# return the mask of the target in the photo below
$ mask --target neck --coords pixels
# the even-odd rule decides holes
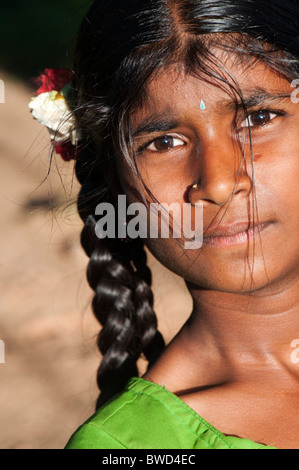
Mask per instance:
[[[192,314],[179,335],[192,354],[195,361],[202,362],[203,352],[205,358],[213,358],[214,364],[219,364],[220,368],[234,380],[261,379],[267,381],[270,375],[275,377],[279,376],[281,385],[284,377],[288,380],[297,380],[299,376],[299,365],[294,359],[296,345],[292,342],[299,338],[298,318],[299,312],[299,282],[295,282],[291,288],[275,290],[274,286],[268,293],[259,291],[246,294],[239,294],[211,291],[188,285],[189,290],[193,299],[194,306]]]

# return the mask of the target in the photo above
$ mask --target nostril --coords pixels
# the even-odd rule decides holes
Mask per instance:
[[[207,185],[203,185],[200,183],[196,183],[192,185],[188,186],[184,196],[185,201],[194,205],[197,203],[204,201],[210,202],[219,206],[223,206],[230,202],[233,197],[237,194],[244,191],[244,188],[242,184],[236,184],[225,182],[218,181],[216,183]]]
[[[192,203],[190,204],[195,204],[201,199],[199,190],[200,188],[200,183],[196,183],[188,187],[186,194],[187,202]]]
[[[189,196],[189,194],[191,190],[194,185],[189,185],[186,189],[183,195],[184,202],[186,203],[190,203]]]

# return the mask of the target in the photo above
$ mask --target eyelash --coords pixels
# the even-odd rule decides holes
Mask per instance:
[[[284,116],[288,113],[282,110],[276,110],[269,108],[263,108],[249,112],[245,119],[243,119],[242,123],[250,121],[250,119],[254,114],[258,114],[267,113],[274,115],[274,117],[264,124],[258,125],[253,125],[255,124],[242,126],[241,125],[237,128],[237,132],[246,129],[256,129],[267,126],[267,125],[271,124],[274,119],[279,116]],[[183,138],[176,135],[170,134],[164,134],[157,137],[144,144],[138,148],[137,153],[138,155],[144,151],[149,149],[150,145],[159,139],[165,138],[169,138],[176,139],[183,141]],[[152,150],[154,152],[159,152],[159,150]],[[185,143],[182,145],[186,145],[186,141]],[[160,150],[162,152],[164,151]]]
[[[181,144],[184,145],[186,145],[186,143],[183,138],[182,136],[179,136],[175,134],[164,134],[162,135],[157,137],[144,144],[140,147],[138,148],[137,153],[137,154],[141,153],[149,148],[151,144],[160,139],[166,138],[170,138],[176,140],[180,140],[185,143]],[[159,152],[159,150],[150,150],[153,152]],[[160,152],[163,152],[163,150],[160,150]],[[168,150],[164,150],[165,152]],[[179,144],[177,147],[180,146]]]
[[[255,129],[262,128],[272,123],[272,122],[276,117],[280,116],[284,116],[288,113],[282,110],[276,110],[269,108],[263,108],[261,109],[255,110],[248,113],[248,117],[247,115],[242,122],[242,123],[246,122],[248,125],[248,120],[250,123],[250,119],[254,114],[258,115],[256,114],[268,113],[274,115],[274,117],[264,124],[256,125],[252,124],[252,125],[239,126],[236,131],[238,131],[246,129]]]

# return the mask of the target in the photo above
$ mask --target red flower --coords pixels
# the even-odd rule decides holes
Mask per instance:
[[[40,87],[37,91],[37,96],[43,93],[50,92],[54,90],[60,92],[66,84],[70,82],[72,78],[72,71],[68,69],[55,69],[45,69],[43,73],[33,81]]]
[[[71,82],[72,76],[72,71],[68,69],[61,69],[58,68],[54,69],[45,69],[43,73],[38,77],[32,80],[39,87],[36,93],[38,96],[44,93],[48,93],[54,91],[60,92],[67,84]],[[61,155],[64,161],[69,161],[73,159],[76,159],[80,151],[79,145],[73,145],[71,140],[62,141],[56,142],[52,140],[56,153]]]
[[[56,153],[61,155],[62,159],[65,161],[69,161],[73,159],[76,159],[79,153],[80,153],[80,149],[79,146],[76,146],[71,143],[71,141],[69,141],[62,143],[58,143],[54,142],[55,151]]]

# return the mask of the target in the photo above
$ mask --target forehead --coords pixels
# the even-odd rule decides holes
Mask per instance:
[[[152,113],[166,113],[176,114],[186,110],[198,109],[198,105],[203,101],[210,111],[214,110],[221,114],[230,109],[235,108],[236,102],[240,102],[240,96],[245,102],[254,103],[253,96],[277,96],[283,94],[289,95],[295,89],[291,87],[290,82],[271,69],[262,61],[251,62],[247,60],[242,62],[237,55],[216,51],[217,64],[210,71],[215,76],[210,76],[199,68],[190,73],[181,64],[173,64],[160,70],[150,81],[147,86],[143,106],[135,112],[134,121],[139,121],[147,117]]]

